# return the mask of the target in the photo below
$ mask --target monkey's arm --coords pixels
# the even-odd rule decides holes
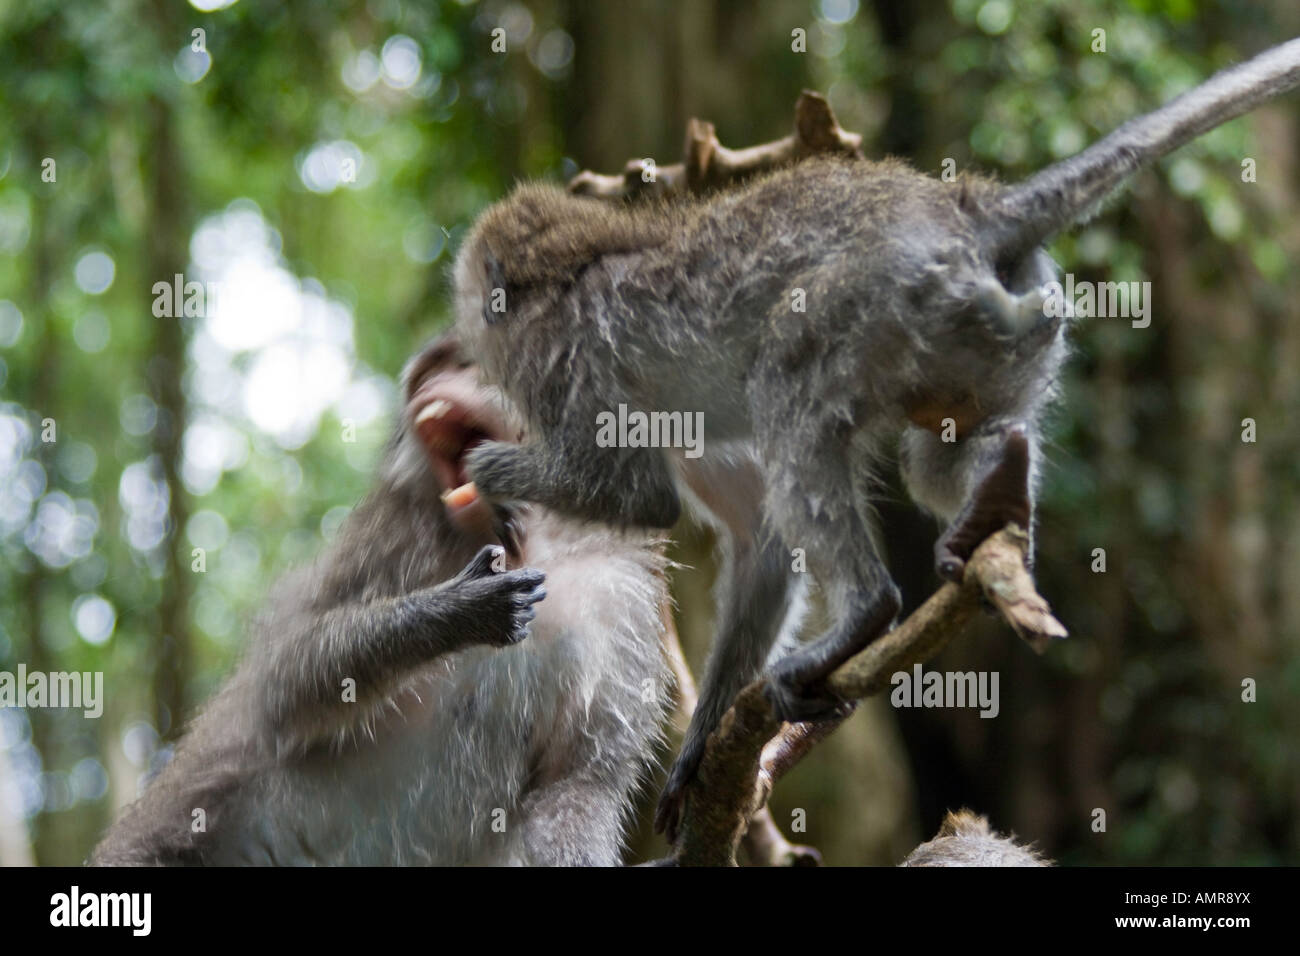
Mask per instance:
[[[665,529],[674,526],[682,509],[665,454],[656,448],[602,448],[594,443],[594,430],[574,435],[560,430],[546,446],[536,442],[520,445],[488,441],[476,447],[466,456],[467,469],[479,492],[491,500],[534,502],[562,514],[624,527],[631,525]],[[594,414],[587,418],[575,416],[576,421],[595,421]]]
[[[398,597],[346,603],[315,612],[298,611],[270,622],[270,640],[260,647],[262,659],[249,670],[262,685],[253,699],[261,701],[263,730],[270,735],[277,753],[309,743],[363,721],[409,670],[445,654],[475,645],[506,646],[522,640],[535,613],[532,605],[544,598],[543,573],[532,568],[497,573],[492,566],[502,549],[487,545],[455,579]],[[356,688],[354,695],[345,694],[349,686]]]

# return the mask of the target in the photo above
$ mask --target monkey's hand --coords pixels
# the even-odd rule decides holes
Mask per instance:
[[[517,562],[521,560],[525,536],[523,507],[484,499],[473,481],[469,482],[444,494],[443,499],[448,515],[458,528],[471,537],[492,537],[504,546],[511,559]]]
[[[438,589],[444,591],[456,619],[454,626],[463,628],[476,639],[465,643],[480,643],[495,646],[508,646],[519,642],[529,635],[529,623],[536,617],[534,605],[545,597],[544,573],[538,569],[527,568],[511,571],[505,570],[505,554],[502,546],[491,545],[483,547],[466,568]]]
[[[962,580],[966,563],[978,545],[1009,523],[1016,523],[1029,532],[1032,519],[1029,485],[1030,449],[1027,427],[1019,423],[1008,428],[999,457],[981,480],[960,512],[935,545],[935,565],[937,573],[944,579],[958,583]]]
[[[500,441],[485,441],[472,448],[465,457],[465,469],[483,497],[493,501],[520,500],[531,500],[530,494],[534,493],[538,484],[534,456],[530,455],[528,447]]]

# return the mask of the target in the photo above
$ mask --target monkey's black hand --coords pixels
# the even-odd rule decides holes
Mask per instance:
[[[1022,423],[1008,428],[1000,456],[978,485],[956,518],[935,545],[935,565],[937,573],[944,579],[958,583],[962,580],[966,563],[980,543],[1009,523],[1016,523],[1029,532],[1032,517],[1029,488],[1030,453],[1027,429]]]
[[[543,583],[546,575],[539,570],[526,568],[513,571],[495,570],[493,566],[505,568],[503,547],[490,545],[482,548],[466,568],[445,585],[465,619],[463,625],[480,638],[477,642],[497,646],[507,646],[517,643],[529,635],[528,625],[535,617],[534,605],[547,595]]]

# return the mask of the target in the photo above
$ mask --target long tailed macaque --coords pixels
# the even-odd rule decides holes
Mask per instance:
[[[531,439],[523,446],[487,441],[469,453],[467,470],[480,494],[496,502],[531,501],[565,513],[610,523],[667,528],[678,518],[685,481],[664,450],[663,428],[622,427],[636,416],[703,415],[704,446],[751,442],[762,462],[766,520],[787,571],[804,561],[826,597],[832,623],[817,639],[770,665],[765,685],[776,715],[785,720],[816,720],[842,704],[825,689],[826,675],[892,625],[901,599],[870,537],[874,465],[898,437],[904,476],[913,499],[949,522],[934,550],[940,575],[958,581],[976,544],[1009,521],[1032,530],[1040,419],[1056,388],[1066,349],[1062,312],[1044,306],[1055,268],[1041,246],[1056,233],[1089,217],[1131,174],[1193,138],[1300,84],[1300,40],[1292,40],[1239,65],[1016,186],[973,175],[945,183],[892,160],[876,162],[813,158],[700,201],[618,207],[568,195],[554,187],[526,184],[484,214],[461,249],[456,268],[458,329],[490,380],[503,386],[527,417]],[[766,647],[742,646],[716,654],[717,661],[761,659]],[[723,637],[769,642],[779,628],[735,629]],[[717,707],[701,707],[699,721],[716,720]],[[760,584],[740,603],[764,601]]]
[[[517,511],[513,535],[472,493],[448,494],[465,483],[465,454],[484,441],[516,441],[519,429],[497,390],[485,388],[451,336],[426,347],[404,372],[405,409],[372,492],[354,511],[317,565],[283,582],[237,673],[197,719],[170,763],[106,835],[91,861],[100,864],[617,864],[631,796],[661,734],[671,680],[663,648],[667,600],[661,544],[647,535],[614,531],[534,509]],[[508,570],[505,544],[518,553]]]

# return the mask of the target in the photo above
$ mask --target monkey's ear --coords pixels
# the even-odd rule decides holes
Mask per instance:
[[[468,362],[463,354],[459,341],[452,332],[446,332],[429,341],[414,358],[408,361],[401,374],[401,381],[408,402],[424,378],[430,371],[440,366],[455,363],[459,368]]]
[[[485,249],[483,253],[483,260],[486,284],[486,294],[483,300],[482,313],[485,324],[493,325],[503,317],[509,304],[509,296],[506,277],[501,261],[489,250]]]

